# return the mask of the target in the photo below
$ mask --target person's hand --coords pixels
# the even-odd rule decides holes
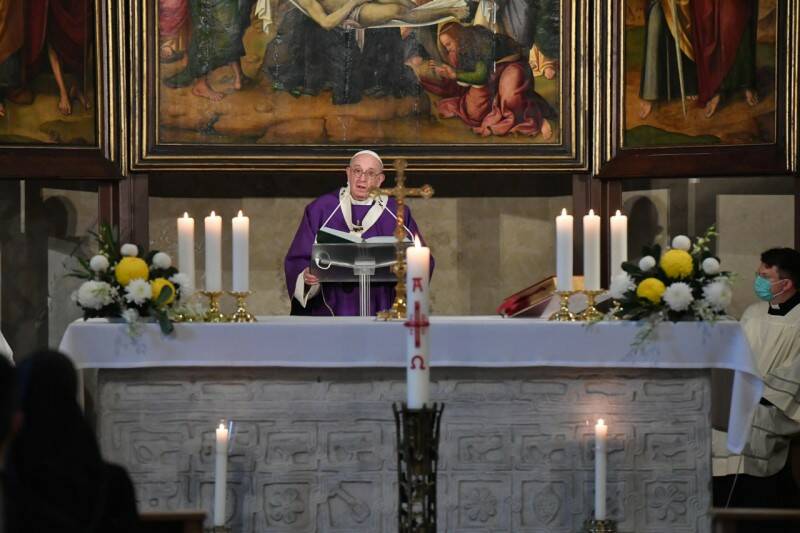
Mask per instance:
[[[309,286],[319,285],[319,278],[316,276],[310,273],[309,268],[305,268],[303,272],[304,283]]]
[[[441,64],[441,65],[434,68],[435,72],[441,77],[447,79],[456,79],[456,73],[454,69],[449,65],[445,64]]]

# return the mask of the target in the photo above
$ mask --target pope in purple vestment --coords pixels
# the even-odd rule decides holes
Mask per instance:
[[[324,195],[311,202],[306,208],[301,222],[285,259],[285,270],[287,289],[292,302],[292,314],[303,314],[323,316],[358,316],[360,297],[358,283],[322,283],[308,271],[312,248],[320,229],[326,228],[343,232],[365,239],[377,236],[392,236],[396,225],[397,204],[394,198],[379,197],[374,199],[369,196],[369,190],[373,187],[380,187],[384,179],[382,163],[378,155],[371,151],[366,150],[356,153],[347,169],[348,185],[339,190]],[[371,314],[390,308],[395,298],[394,283],[373,283],[370,290]],[[407,206],[405,220],[406,232],[411,240],[416,235],[425,243]]]

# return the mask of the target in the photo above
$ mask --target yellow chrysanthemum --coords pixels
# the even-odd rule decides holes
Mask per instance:
[[[693,269],[693,264],[691,255],[687,251],[676,249],[672,249],[663,254],[660,261],[660,266],[669,278],[676,279],[686,278],[692,275]]]
[[[115,268],[115,276],[118,283],[123,286],[127,286],[132,279],[140,279],[147,280],[149,276],[149,269],[147,264],[143,259],[136,257],[123,257]]]
[[[164,278],[157,278],[151,282],[152,293],[153,295],[153,299],[156,300],[159,296],[164,287],[169,287],[171,290],[171,294],[167,300],[162,305],[167,305],[173,302],[175,297],[175,286],[168,280]]]
[[[647,278],[640,283],[637,288],[636,291],[637,296],[648,300],[655,304],[659,303],[666,288],[663,282],[656,278]]]

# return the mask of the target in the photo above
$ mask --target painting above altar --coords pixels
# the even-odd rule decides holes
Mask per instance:
[[[676,0],[627,0],[625,4],[624,57],[624,146],[629,148],[679,145],[684,146],[715,144],[730,145],[772,143],[776,141],[776,67],[778,10],[776,0],[734,0],[727,2]]]
[[[562,107],[561,10],[559,0],[498,4],[485,0],[479,3],[454,0],[371,2],[363,0],[221,1],[195,4],[184,0],[160,0],[158,10],[158,141],[170,143],[301,144],[333,145],[359,143],[423,144],[478,144],[539,143],[560,144]]]

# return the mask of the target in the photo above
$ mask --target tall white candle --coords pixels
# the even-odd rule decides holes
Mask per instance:
[[[408,329],[407,340],[407,404],[410,409],[419,409],[429,402],[429,354],[428,329],[427,325],[429,316],[429,287],[430,249],[420,245],[419,237],[415,237],[415,246],[407,248],[406,254],[407,268],[407,321],[406,325]]]
[[[556,241],[556,257],[557,291],[572,291],[573,262],[573,216],[567,214],[566,209],[562,209],[561,215],[556,217],[556,228],[557,232]]]
[[[195,287],[195,266],[194,239],[195,223],[194,218],[189,217],[186,211],[182,218],[177,218],[178,240],[178,269],[188,277],[190,282],[190,287]]]
[[[607,438],[608,428],[605,424],[603,419],[598,419],[595,429],[595,520],[606,520],[606,488],[607,466]]]
[[[626,216],[621,214],[620,210],[617,210],[615,215],[610,218],[610,273],[612,278],[617,275],[623,272],[621,265],[628,259],[627,247],[628,242],[627,229],[628,221]]]
[[[227,465],[228,447],[228,430],[223,419],[216,430],[215,476],[214,493],[214,513],[213,520],[215,526],[224,526],[225,522],[226,502]]]
[[[243,216],[241,209],[236,217],[232,219],[232,250],[233,254],[232,277],[232,286],[234,292],[245,292],[249,291],[249,234],[250,222],[249,217]]]
[[[600,217],[590,210],[588,214],[583,217],[583,235],[584,267],[584,288],[587,290],[600,290]]]
[[[221,277],[221,245],[222,223],[221,217],[216,215],[213,210],[209,216],[205,218],[205,287],[206,291],[217,292],[222,290]]]

